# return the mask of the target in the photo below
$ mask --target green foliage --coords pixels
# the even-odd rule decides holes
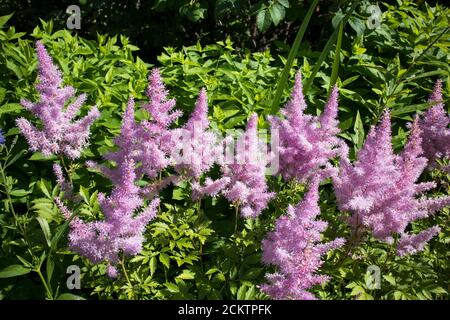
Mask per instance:
[[[143,101],[150,66],[136,55],[137,48],[123,35],[113,36],[97,35],[96,40],[88,40],[64,30],[53,31],[53,22],[43,22],[30,34],[15,31],[14,27],[5,28],[11,16],[0,17],[0,126],[5,131],[6,143],[0,150],[0,298],[73,299],[89,298],[108,299],[267,299],[257,287],[272,268],[262,264],[260,243],[289,204],[296,204],[302,197],[305,185],[284,182],[278,177],[269,177],[270,189],[277,192],[277,197],[257,220],[239,220],[235,232],[235,209],[222,198],[207,198],[200,203],[190,201],[191,190],[186,182],[163,190],[158,216],[147,228],[143,251],[135,257],[122,261],[119,279],[107,278],[105,264],[94,265],[66,249],[67,223],[53,201],[61,192],[53,177],[51,166],[54,161],[59,161],[73,181],[81,201],[73,210],[85,220],[102,219],[97,199],[98,192],[110,192],[110,181],[84,167],[85,159],[101,161],[101,156],[114,148],[113,139],[119,132],[121,119],[126,101],[132,94],[139,103]],[[336,81],[340,90],[340,107],[341,135],[353,148],[353,153],[360,149],[370,126],[376,122],[383,108],[391,108],[394,119],[394,148],[401,148],[408,134],[404,124],[416,113],[427,108],[426,99],[437,76],[445,80],[444,96],[450,96],[448,20],[449,9],[438,5],[431,7],[425,4],[420,11],[412,1],[402,1],[396,6],[381,3],[382,17],[379,28],[369,29],[367,23],[369,2],[362,1],[354,8],[343,8],[328,25],[330,37],[324,37],[323,50],[313,51],[308,39],[294,43],[290,60],[271,54],[270,50],[255,52],[237,47],[230,38],[207,45],[198,44],[179,47],[167,47],[157,60],[172,97],[177,98],[177,106],[185,112],[181,125],[191,111],[201,86],[207,88],[211,124],[221,131],[242,127],[251,112],[259,112],[259,126],[268,127],[265,118],[278,98],[280,106],[287,100],[296,69],[300,68],[307,83],[305,89],[309,113],[319,114],[332,84]],[[315,288],[314,292],[323,299],[447,299],[450,274],[448,245],[450,241],[449,210],[445,209],[431,218],[412,225],[412,233],[438,223],[442,231],[421,254],[399,259],[394,255],[391,248],[370,238],[358,248],[346,248],[330,253],[321,271],[333,277],[325,286]],[[30,153],[13,120],[20,116],[30,117],[18,102],[23,98],[35,100],[36,59],[32,43],[40,38],[63,72],[65,83],[88,95],[88,105],[97,104],[103,116],[94,124],[90,143],[79,162],[65,164],[59,159]],[[250,15],[262,30],[285,19],[294,5],[292,1],[259,1]],[[321,188],[322,219],[331,222],[323,240],[349,235],[348,227],[340,220],[331,186],[327,181]],[[181,1],[180,11],[192,21],[203,21],[211,12],[202,1]],[[69,292],[65,285],[67,266],[80,265],[82,289]],[[439,186],[432,195],[449,194],[450,176],[438,171],[425,174],[424,180],[435,180]],[[380,266],[382,276],[381,289],[371,289],[367,268],[372,265]],[[225,0],[216,2],[216,15],[225,17],[234,13],[225,3],[238,5],[241,1]],[[169,1],[156,1],[155,8],[168,11]],[[277,83],[283,70],[286,84],[276,93]],[[145,119],[149,115],[138,110],[136,119]]]

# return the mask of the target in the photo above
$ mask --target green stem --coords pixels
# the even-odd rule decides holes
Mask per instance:
[[[239,208],[239,203],[236,203],[235,206],[235,217],[234,232],[236,235],[237,231],[238,220]]]
[[[39,270],[41,269],[36,269],[38,270],[35,270],[38,274],[45,288],[47,294],[49,298],[49,299],[53,300],[53,295],[44,278],[41,271]]]
[[[134,299],[134,295],[133,288],[132,284],[130,280],[127,272],[125,266],[125,261],[124,263],[125,258],[123,255],[121,261],[120,259],[120,264],[121,266],[126,279],[129,285],[132,290],[131,300],[132,299]]]
[[[4,172],[4,168],[2,164],[0,164],[0,168],[1,176],[2,178],[6,196],[7,196],[8,204],[10,208],[14,218],[14,222],[16,227],[18,227],[24,238],[26,243],[28,243],[25,229],[24,225],[20,224],[19,224],[12,200],[11,195],[10,197],[11,187],[6,182],[6,177]]]
[[[60,160],[63,167],[69,179],[70,184],[73,185],[71,176],[68,169],[66,165],[63,157],[61,156],[60,155]]]

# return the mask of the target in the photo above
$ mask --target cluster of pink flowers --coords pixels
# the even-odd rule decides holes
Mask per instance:
[[[254,218],[261,214],[262,210],[266,208],[269,202],[276,194],[268,191],[265,174],[268,158],[263,156],[259,157],[259,148],[263,142],[258,139],[257,122],[257,114],[253,113],[248,120],[245,132],[239,136],[236,143],[237,147],[233,152],[230,163],[223,163],[221,167],[222,177],[216,180],[207,178],[203,186],[198,183],[193,184],[193,198],[196,199],[206,195],[213,196],[220,194],[240,209],[241,216],[244,218]],[[224,141],[225,148],[232,144],[230,138]]]
[[[269,283],[261,285],[261,290],[274,299],[294,299],[309,300],[316,299],[314,295],[308,291],[312,286],[323,283],[329,279],[326,275],[317,274],[318,270],[323,263],[322,256],[331,250],[341,247],[345,242],[341,237],[326,243],[321,243],[321,234],[328,226],[327,222],[315,219],[320,213],[320,208],[318,204],[320,175],[316,175],[312,179],[308,191],[301,202],[295,208],[289,204],[286,215],[281,216],[276,222],[275,231],[269,233],[262,243],[263,253],[263,262],[268,265],[276,265],[279,272],[265,275]]]
[[[283,119],[273,116],[268,117],[273,129],[277,129],[279,136],[279,171],[285,180],[294,179],[300,182],[304,182],[328,163],[330,159],[340,154],[340,146],[344,143],[336,136],[339,132],[337,116],[338,110],[338,91],[336,85],[332,90],[331,94],[322,114],[318,116],[303,114],[307,106],[304,98],[300,71],[296,77],[291,99],[281,112],[287,118]]]
[[[41,42],[36,41],[36,49],[39,65],[38,82],[36,88],[40,95],[40,101],[35,103],[24,99],[20,102],[25,108],[33,113],[41,122],[42,126],[42,130],[38,129],[29,121],[24,118],[20,118],[16,120],[17,125],[27,140],[32,151],[40,151],[44,156],[57,155],[65,155],[72,159],[80,157],[81,149],[86,146],[90,132],[90,127],[94,120],[100,116],[99,111],[97,107],[92,108],[85,117],[74,121],[74,119],[86,99],[86,95],[82,94],[66,107],[68,100],[74,96],[75,92],[74,88],[70,86],[62,87],[62,76],[60,71],[53,63],[45,48]]]
[[[424,156],[429,160],[428,164],[430,168],[436,167],[436,160],[446,157],[450,159],[450,128],[448,127],[450,123],[450,115],[445,111],[442,94],[442,81],[438,80],[435,85],[434,89],[429,99],[430,103],[434,104],[430,109],[426,111],[423,117],[419,121],[419,125],[422,132],[422,147],[424,152]],[[450,172],[450,166],[442,168],[446,171]]]
[[[101,221],[85,222],[76,216],[70,223],[69,246],[72,250],[87,258],[94,263],[108,262],[108,267],[107,272],[110,277],[115,277],[118,273],[115,266],[119,261],[121,252],[125,255],[135,255],[141,251],[144,238],[143,233],[147,224],[156,216],[159,199],[155,199],[144,209],[136,216],[136,210],[142,206],[143,200],[139,194],[139,188],[135,184],[135,164],[132,159],[126,158],[119,168],[120,174],[114,188],[108,197],[99,192],[98,198],[100,206],[105,218]],[[57,198],[57,203],[62,213],[68,218],[71,214],[68,208]]]
[[[421,133],[417,117],[412,126],[412,130],[404,150],[398,155],[394,154],[391,143],[390,114],[386,111],[383,116],[380,124],[376,127],[372,127],[362,148],[358,153],[356,162],[352,164],[347,157],[342,157],[339,170],[339,174],[334,177],[334,190],[340,210],[351,212],[352,216],[347,220],[356,232],[362,228],[370,229],[375,238],[393,244],[395,234],[400,234],[399,253],[407,252],[413,252],[413,247],[417,250],[423,246],[423,241],[429,240],[431,234],[436,234],[439,230],[435,228],[425,231],[426,236],[412,237],[406,234],[406,229],[409,224],[417,219],[424,218],[450,204],[450,197],[445,197],[430,199],[424,197],[416,198],[422,193],[435,187],[435,182],[415,183],[427,164],[427,159],[423,157]]]
[[[175,150],[180,150],[182,154],[176,162],[175,168],[178,173],[182,176],[198,181],[202,174],[208,172],[215,163],[221,163],[223,152],[223,147],[219,140],[217,135],[209,129],[210,125],[208,118],[208,114],[207,93],[205,89],[201,89],[200,94],[196,103],[195,108],[185,126],[176,132],[180,135],[177,140],[179,143]]]

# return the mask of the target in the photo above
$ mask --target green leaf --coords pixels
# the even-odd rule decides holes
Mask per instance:
[[[31,272],[31,268],[27,268],[22,265],[11,265],[1,270],[0,271],[0,278],[9,278],[27,274]]]
[[[396,283],[395,278],[391,275],[383,275],[383,277],[387,282],[388,280],[388,283],[394,286],[396,285]]]
[[[325,60],[329,53],[335,40],[338,36],[339,28],[334,30],[334,31],[331,37],[330,37],[315,64],[310,76],[304,85],[303,89],[306,94],[310,87],[324,60]],[[343,27],[344,27],[359,3],[359,1],[354,1],[351,7],[344,17],[342,18],[341,22]]]
[[[0,115],[5,114],[17,113],[24,109],[22,105],[18,103],[9,103],[0,107]]]
[[[195,273],[189,270],[183,270],[183,272],[179,275],[176,277],[184,280],[190,280],[195,279]]]
[[[360,285],[356,285],[352,290],[350,294],[352,296],[357,296],[365,293],[365,289],[361,286]]]
[[[257,27],[259,31],[264,31],[268,29],[270,25],[271,21],[270,19],[270,15],[266,8],[264,7],[263,9],[259,11],[257,15],[256,20]]]
[[[239,289],[237,293],[237,300],[244,300],[245,298],[245,294],[247,289],[247,285],[243,284],[245,285],[242,285]]]
[[[340,55],[342,40],[343,31],[343,27],[342,20],[339,25],[339,29],[338,38],[336,43],[336,47],[332,70],[330,81],[329,89],[328,91],[330,95],[331,90],[336,83],[338,76],[339,67],[340,63]]]
[[[80,185],[79,193],[83,199],[86,204],[89,205],[90,203],[89,199],[90,199],[89,193],[89,189],[84,187]]]
[[[74,294],[68,293],[64,293],[60,295],[59,295],[56,300],[86,300],[86,299],[80,296]]]
[[[159,258],[160,261],[168,270],[170,266],[170,259],[168,255],[164,253],[160,253]]]
[[[362,121],[360,115],[359,110],[357,110],[354,127],[355,135],[353,136],[354,138],[354,142],[358,150],[361,148],[364,140],[364,129]]]
[[[107,84],[111,84],[113,78],[114,68],[110,68],[106,74],[105,76],[105,80]]]
[[[29,159],[29,160],[34,161],[53,161],[57,159],[57,157],[53,155],[51,156],[45,156],[41,153],[39,152],[35,152]]]
[[[45,219],[41,217],[36,217],[36,218],[39,223],[42,230],[48,246],[50,247],[51,245],[51,233],[49,225],[46,219]]]
[[[179,289],[177,285],[172,283],[167,282],[164,284],[169,291],[173,293],[175,293],[179,292]]]
[[[0,28],[12,17],[14,13],[11,13],[11,14],[3,16],[0,17]]]
[[[150,260],[150,272],[152,276],[155,272],[157,267],[157,260],[156,256],[153,256]]]
[[[283,6],[278,4],[275,4],[269,8],[269,12],[273,22],[276,27],[280,22],[281,22],[285,15],[285,10]]]
[[[289,0],[278,0],[277,2],[286,8],[289,8]]]
[[[52,199],[52,198],[46,184],[45,180],[42,177],[41,180],[37,183],[39,188],[43,192],[46,197],[47,195],[47,198]]]
[[[172,194],[172,199],[177,200],[183,200],[185,197],[184,190],[180,188],[174,188]]]
[[[291,49],[288,55],[287,60],[277,84],[277,87],[274,98],[272,103],[271,114],[276,114],[279,110],[281,98],[285,88],[289,74],[293,64],[294,60],[297,55],[302,39],[310,20],[316,6],[317,6],[318,0],[314,0],[314,1],[309,8],[307,13],[304,18],[301,26],[297,34]]]
[[[255,285],[252,285],[247,291],[245,294],[245,300],[253,300],[255,296],[256,289]]]
[[[16,189],[10,192],[11,195],[17,197],[23,197],[31,193],[31,192],[29,189],[28,191],[23,189]]]

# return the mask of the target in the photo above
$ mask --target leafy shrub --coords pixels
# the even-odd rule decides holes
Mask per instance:
[[[0,265],[0,298],[78,298],[65,289],[66,267],[74,263],[82,268],[82,288],[76,295],[103,299],[120,298],[162,299],[184,298],[189,299],[267,299],[257,287],[271,269],[261,264],[261,241],[274,226],[275,220],[285,212],[288,203],[298,203],[306,186],[292,182],[286,184],[276,177],[269,178],[270,189],[279,193],[266,211],[257,219],[239,220],[238,232],[234,232],[234,210],[223,198],[209,198],[202,201],[200,211],[205,218],[199,221],[197,204],[191,200],[190,184],[182,183],[165,189],[161,194],[161,213],[148,227],[143,251],[125,263],[129,279],[122,277],[114,281],[106,277],[106,264],[94,265],[66,249],[63,218],[53,200],[61,191],[52,176],[52,161],[39,154],[29,154],[27,145],[13,124],[16,117],[30,115],[19,103],[21,98],[37,101],[33,86],[36,76],[36,60],[31,39],[40,39],[62,70],[65,83],[88,95],[87,105],[98,104],[102,117],[93,124],[90,144],[84,151],[79,163],[71,163],[68,168],[82,201],[76,209],[86,220],[101,217],[97,194],[111,190],[110,181],[84,167],[84,160],[100,160],[101,156],[114,149],[112,138],[119,134],[121,117],[130,94],[141,104],[150,66],[134,55],[138,49],[123,36],[98,36],[96,40],[87,40],[63,30],[53,32],[52,22],[44,22],[30,35],[15,32],[14,28],[0,30],[0,125],[5,131],[6,145],[2,147],[0,187],[4,193],[0,215],[1,258]],[[345,32],[339,57],[341,67],[339,71],[341,136],[353,145],[354,152],[361,148],[368,126],[376,122],[384,106],[390,107],[394,120],[394,148],[401,149],[408,133],[403,125],[418,111],[428,107],[425,102],[435,76],[448,79],[448,48],[445,31],[448,9],[438,6],[421,11],[408,1],[397,7],[386,6],[380,29],[369,30],[363,27],[365,19],[355,14]],[[168,48],[158,58],[164,78],[172,96],[176,98],[179,107],[189,114],[201,87],[206,87],[209,95],[211,125],[222,131],[242,126],[250,113],[258,111],[260,126],[267,126],[264,116],[270,113],[275,82],[286,60],[272,56],[269,50],[255,53],[234,47],[230,39],[211,45],[192,45],[180,49]],[[394,256],[389,246],[370,238],[353,251],[351,257],[341,249],[329,253],[321,271],[331,276],[332,280],[313,291],[322,299],[444,299],[449,296],[445,285],[450,275],[447,249],[450,239],[449,210],[445,209],[431,218],[413,223],[410,232],[415,233],[437,224],[443,230],[421,254],[400,259]],[[320,192],[321,219],[331,221],[323,241],[349,235],[347,225],[337,219],[336,201],[329,182],[324,182]],[[319,114],[325,101],[334,55],[333,51],[325,60],[307,92],[308,113]],[[308,82],[319,54],[303,46],[293,67],[299,67]],[[449,176],[436,170],[426,174],[425,180],[435,179],[439,187],[432,195],[448,195]],[[369,265],[381,266],[383,286],[378,290],[371,288],[366,270]],[[137,107],[136,121],[149,116]],[[431,36],[415,39],[407,31]],[[444,95],[448,97],[450,89],[447,80]],[[7,18],[1,17],[0,25],[4,26]],[[281,100],[286,101],[288,93],[286,89]],[[293,80],[294,69],[289,78]]]

